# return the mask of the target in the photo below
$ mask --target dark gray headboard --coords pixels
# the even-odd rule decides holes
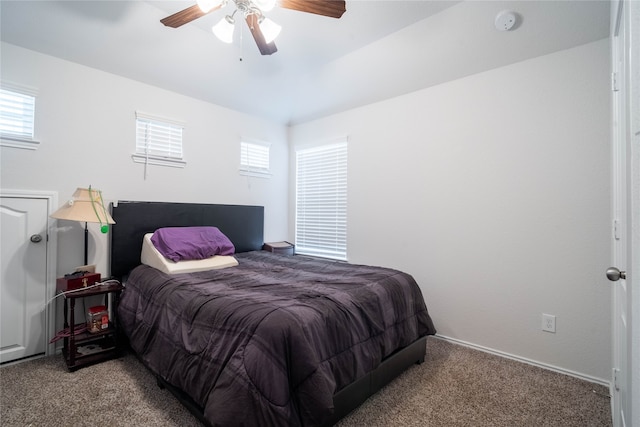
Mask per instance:
[[[144,235],[162,227],[181,226],[216,226],[233,242],[237,252],[245,252],[261,249],[263,244],[264,218],[264,207],[256,206],[177,203],[126,201],[119,201],[111,206],[111,214],[116,223],[111,227],[111,275],[119,279],[128,274],[130,270],[140,264],[140,256]]]

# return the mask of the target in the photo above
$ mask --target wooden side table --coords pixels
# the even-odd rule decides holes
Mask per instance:
[[[120,282],[110,281],[105,284],[90,288],[64,293],[64,326],[70,332],[63,338],[63,353],[68,369],[72,371],[87,365],[118,357],[120,353],[120,343],[118,338],[117,318],[116,313],[120,294],[124,287]],[[98,295],[104,295],[105,305],[108,311],[110,294],[113,295],[112,308],[112,315],[109,321],[109,327],[94,333],[84,330],[85,322],[77,324],[75,322],[75,305],[77,299]]]

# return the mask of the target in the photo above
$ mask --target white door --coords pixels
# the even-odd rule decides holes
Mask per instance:
[[[0,363],[6,362],[43,353],[47,351],[46,327],[47,323],[45,306],[47,295],[47,237],[48,203],[47,199],[2,197],[0,204],[0,261],[1,265],[0,288]]]
[[[613,425],[617,427],[631,426],[632,350],[631,320],[632,306],[630,283],[627,279],[627,269],[631,260],[630,232],[632,223],[629,211],[631,207],[631,191],[632,187],[629,163],[632,152],[630,105],[629,54],[628,1],[612,2],[611,38],[612,42],[613,134],[613,231],[612,235],[613,245],[612,267],[607,270],[607,276],[613,283],[613,362],[612,397]]]

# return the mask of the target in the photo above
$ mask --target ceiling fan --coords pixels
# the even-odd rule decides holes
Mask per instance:
[[[211,30],[222,40],[228,43],[232,42],[232,36],[234,20],[234,15],[239,11],[243,16],[262,55],[270,55],[278,51],[273,40],[280,30],[279,26],[269,19],[265,17],[264,13],[277,5],[283,8],[335,18],[340,18],[346,10],[345,0],[231,0],[237,8],[231,15],[227,15],[218,23]],[[197,0],[197,4],[164,18],[160,22],[169,27],[176,28],[208,14],[227,5],[229,0]]]

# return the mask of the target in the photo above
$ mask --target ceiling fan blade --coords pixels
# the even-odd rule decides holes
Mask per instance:
[[[177,28],[183,25],[221,8],[221,4],[214,7],[208,12],[203,12],[197,4],[190,7],[180,11],[174,14],[162,19],[160,22],[167,26],[174,28]]]
[[[255,14],[251,14],[246,17],[246,21],[257,45],[262,55],[270,55],[278,51],[274,42],[267,43],[263,34],[258,24],[258,19]]]
[[[280,7],[293,10],[315,14],[336,18],[340,18],[346,10],[346,5],[344,0],[279,0],[278,3]]]

